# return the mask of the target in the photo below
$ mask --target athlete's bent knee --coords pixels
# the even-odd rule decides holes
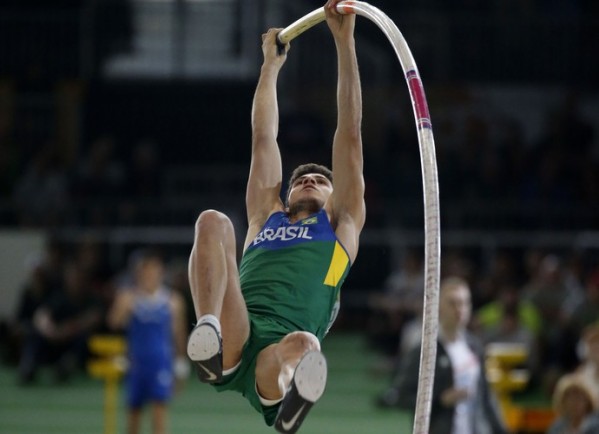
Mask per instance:
[[[320,351],[320,343],[318,339],[314,334],[308,332],[298,331],[287,334],[282,340],[280,344],[286,347],[288,351],[293,351],[298,353],[302,355],[309,351]]]
[[[201,213],[196,221],[195,228],[196,236],[201,233],[212,233],[220,228],[227,228],[233,225],[228,217],[223,213],[215,210],[209,209],[211,210],[206,210]]]

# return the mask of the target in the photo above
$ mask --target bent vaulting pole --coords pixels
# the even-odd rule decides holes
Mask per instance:
[[[440,222],[438,180],[433,131],[423,86],[417,67],[408,45],[400,31],[391,19],[379,9],[367,3],[359,1],[342,1],[335,6],[339,14],[356,14],[364,17],[376,24],[389,40],[399,60],[408,86],[414,113],[420,150],[424,198],[425,254],[425,286],[423,312],[422,349],[420,361],[420,371],[413,434],[427,434],[429,428],[437,344],[440,267]],[[325,20],[325,10],[321,7],[306,15],[280,31],[277,43],[281,47],[313,26]]]

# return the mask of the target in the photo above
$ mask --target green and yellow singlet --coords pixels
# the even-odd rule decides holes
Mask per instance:
[[[271,317],[293,330],[309,331],[322,340],[338,314],[340,288],[346,277],[351,265],[348,254],[338,240],[323,209],[315,214],[291,224],[286,212],[276,212],[269,217],[262,229],[245,251],[240,266],[240,278],[241,286],[248,310],[251,314]]]

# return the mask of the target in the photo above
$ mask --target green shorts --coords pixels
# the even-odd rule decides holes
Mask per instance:
[[[227,391],[236,391],[242,394],[258,412],[262,414],[267,425],[269,426],[273,425],[277,414],[280,403],[272,406],[264,406],[261,402],[256,390],[256,383],[255,372],[257,357],[260,351],[271,344],[279,342],[285,336],[295,330],[271,318],[263,316],[255,315],[249,312],[250,330],[250,335],[243,348],[239,366],[234,372],[229,375],[225,376],[221,382],[213,385],[218,392]]]

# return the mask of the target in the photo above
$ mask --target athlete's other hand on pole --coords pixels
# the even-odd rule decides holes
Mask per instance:
[[[355,24],[355,14],[340,14],[335,7],[343,0],[328,0],[324,7],[326,19],[328,25],[336,41],[347,40],[353,37]]]
[[[277,37],[278,33],[283,29],[280,28],[271,28],[266,33],[262,34],[262,50],[264,58],[264,63],[267,64],[268,63],[276,66],[279,68],[283,65],[287,57],[286,55],[290,47],[289,43],[285,44],[284,52],[280,53],[278,51]]]

